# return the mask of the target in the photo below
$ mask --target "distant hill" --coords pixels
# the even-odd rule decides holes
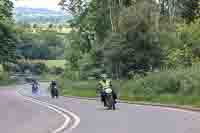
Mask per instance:
[[[43,8],[32,8],[22,7],[18,7],[14,9],[15,18],[18,23],[30,23],[30,24],[34,23],[43,24],[48,23],[59,24],[65,23],[69,20],[73,18],[72,17],[71,15],[66,13],[62,11],[56,11]]]

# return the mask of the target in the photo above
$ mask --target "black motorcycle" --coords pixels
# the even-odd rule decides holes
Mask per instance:
[[[59,96],[59,92],[57,86],[52,86],[51,89],[51,97],[54,98],[56,97],[57,99]]]
[[[107,88],[106,90],[105,88],[105,99],[106,105],[108,108],[109,109],[115,110],[116,106],[115,108],[115,101],[112,93],[112,89],[111,88]]]

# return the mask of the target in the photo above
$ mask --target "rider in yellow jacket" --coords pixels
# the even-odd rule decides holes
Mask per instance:
[[[104,75],[102,78],[103,79],[99,81],[99,87],[101,91],[100,90],[101,96],[101,100],[104,104],[104,106],[106,106],[105,97],[105,90],[103,89],[109,88],[113,89],[112,90],[113,97],[116,101],[117,97],[117,96],[115,92],[112,87],[111,80],[107,79],[107,76]]]

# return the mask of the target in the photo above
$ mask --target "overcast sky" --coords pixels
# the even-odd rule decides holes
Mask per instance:
[[[15,8],[16,7],[23,7],[38,8],[47,8],[53,10],[60,10],[60,7],[58,6],[59,0],[16,0],[18,1],[14,1]]]

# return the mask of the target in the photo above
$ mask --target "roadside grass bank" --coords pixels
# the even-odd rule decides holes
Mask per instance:
[[[3,86],[13,84],[16,82],[14,79],[10,79],[10,77],[8,73],[6,72],[0,72],[0,86]]]
[[[154,73],[150,73],[147,77],[132,80],[122,81],[113,81],[114,87],[118,91],[119,99],[123,100],[134,101],[139,101],[168,104],[186,105],[190,105],[196,107],[200,107],[200,69],[199,65],[194,65],[189,68],[182,68],[171,70],[167,70],[160,72]],[[65,96],[73,95],[71,96],[90,97],[96,97],[96,88],[98,81],[93,80],[81,81],[72,81],[65,79],[60,79],[61,94]]]
[[[4,72],[3,71],[3,68],[1,64],[0,65],[0,73]]]

